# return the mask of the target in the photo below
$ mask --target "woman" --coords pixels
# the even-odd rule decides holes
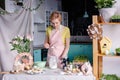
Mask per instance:
[[[44,44],[44,47],[48,49],[47,60],[47,65],[50,57],[51,56],[56,56],[57,58],[57,62],[59,69],[61,66],[61,61],[63,58],[67,58],[67,54],[69,49],[70,41],[70,32],[69,28],[62,25],[61,24],[62,19],[61,14],[57,11],[55,11],[51,14],[50,18],[51,26],[48,26],[47,30],[46,31],[46,36]]]

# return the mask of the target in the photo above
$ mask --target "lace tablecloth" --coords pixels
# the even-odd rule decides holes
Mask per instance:
[[[36,74],[28,74],[24,73],[14,74],[7,74],[3,75],[3,76],[2,80],[95,80],[95,77],[92,75],[84,76],[86,75],[78,74],[64,74],[64,72],[63,72],[59,69],[53,70],[49,69],[45,69],[42,73]]]

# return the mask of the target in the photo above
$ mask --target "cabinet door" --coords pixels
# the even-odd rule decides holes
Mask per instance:
[[[34,50],[33,56],[34,56],[33,60],[34,58],[34,62],[39,61],[41,61],[41,50],[40,49]]]
[[[83,54],[83,45],[77,44],[71,44],[70,47],[68,54],[68,58],[69,58],[71,62],[73,60],[75,56],[79,56],[79,55]]]
[[[41,49],[41,51],[42,61],[46,61],[47,59],[47,57],[48,49]]]

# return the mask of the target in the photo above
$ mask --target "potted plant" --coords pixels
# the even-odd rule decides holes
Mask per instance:
[[[99,79],[102,80],[120,80],[120,79],[117,75],[113,74],[102,74],[101,78]]]
[[[95,7],[99,9],[99,12],[100,14],[103,18],[105,22],[109,22],[112,15],[113,16],[115,14],[116,10],[117,9],[112,6],[117,2],[114,0],[95,0],[96,4],[96,6]]]
[[[114,15],[110,18],[110,22],[120,22],[120,15]]]
[[[88,57],[85,55],[78,55],[80,56],[75,56],[73,60],[73,63],[76,64],[82,64],[88,61]]]
[[[116,55],[120,55],[120,48],[116,48],[115,51],[116,51]]]
[[[106,8],[112,8],[113,6],[116,2],[115,0],[95,0],[96,4],[96,6],[95,7],[99,9]]]

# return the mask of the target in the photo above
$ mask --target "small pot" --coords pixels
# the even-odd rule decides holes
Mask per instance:
[[[120,19],[111,19],[110,22],[120,22]]]

